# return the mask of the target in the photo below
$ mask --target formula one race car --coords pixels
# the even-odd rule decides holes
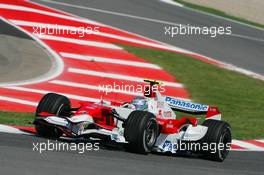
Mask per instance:
[[[167,96],[162,96],[158,90],[152,90],[152,87],[160,83],[150,80],[145,80],[151,85],[145,88],[145,93],[143,97],[136,97],[130,103],[125,103],[102,101],[97,103],[91,102],[80,102],[80,107],[76,108],[72,108],[69,99],[62,95],[51,93],[45,95],[41,100],[36,110],[36,117],[34,123],[37,132],[39,136],[58,138],[62,136],[71,137],[98,138],[106,141],[108,140],[120,143],[124,143],[126,148],[130,151],[139,153],[158,152],[166,153],[164,152],[176,153],[180,152],[193,153],[204,156],[205,158],[217,161],[223,161],[228,155],[231,144],[231,128],[229,124],[221,120],[221,115],[217,107],[194,103]],[[190,114],[205,114],[205,121],[199,126],[197,117],[182,117],[177,120],[174,110],[184,112]]]

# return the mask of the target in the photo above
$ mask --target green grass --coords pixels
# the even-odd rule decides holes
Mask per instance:
[[[251,25],[262,28],[264,28],[264,25],[262,24],[261,24],[254,22],[238,17],[230,15],[224,12],[223,11],[208,7],[203,6],[190,3],[183,0],[173,0],[180,3],[186,6],[187,7],[201,11],[213,14],[219,16],[227,18],[238,21]]]
[[[0,111],[0,123],[3,124],[10,125],[27,126],[33,126],[32,121],[33,123],[34,118],[34,114],[30,113],[20,113],[6,112]]]
[[[214,66],[184,55],[163,51],[127,46],[123,46],[127,51],[145,59],[160,66],[165,70],[176,77],[177,80],[185,85],[186,89],[190,92],[192,100],[202,103],[213,105],[217,105],[222,113],[224,120],[231,124],[233,131],[233,137],[239,139],[260,138],[264,138],[264,82],[246,76],[235,72],[219,68]]]

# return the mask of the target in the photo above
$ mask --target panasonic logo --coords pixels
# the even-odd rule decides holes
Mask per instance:
[[[189,102],[176,99],[170,97],[166,97],[165,100],[168,104],[173,106],[176,107],[183,109],[195,111],[207,111],[209,107],[206,105],[194,103]]]

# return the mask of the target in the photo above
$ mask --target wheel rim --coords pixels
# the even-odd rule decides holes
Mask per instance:
[[[153,146],[155,144],[156,138],[156,132],[157,126],[155,121],[153,120],[149,122],[146,128],[145,133],[145,138],[146,144],[149,148]]]
[[[69,106],[65,104],[61,104],[61,105],[58,110],[56,114],[56,116],[60,116],[67,115],[65,111],[65,110],[69,108]]]
[[[227,144],[230,143],[231,143],[231,137],[230,130],[227,128],[223,133],[220,139],[219,143],[224,144],[224,148],[220,150],[219,151],[219,156],[223,159],[225,159],[228,153],[229,153],[229,149],[227,149]]]

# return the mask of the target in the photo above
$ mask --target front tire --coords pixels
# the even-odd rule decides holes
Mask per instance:
[[[202,140],[202,144],[206,144],[210,146],[210,145],[215,144],[215,146],[213,150],[209,150],[205,151],[203,149],[203,156],[207,159],[208,159],[221,162],[224,161],[228,154],[231,146],[232,137],[231,133],[231,129],[230,125],[226,122],[222,121],[208,119],[207,121],[206,119],[202,125],[208,127],[208,129],[206,134]],[[220,146],[220,144],[222,145],[224,146]]]
[[[71,106],[70,100],[66,97],[58,94],[52,93],[48,93],[42,98],[37,107],[36,112],[36,117],[39,117],[41,112],[47,112],[56,116],[68,116],[70,115],[69,110]],[[37,134],[43,137],[47,137],[58,138],[62,136],[64,134],[63,133],[59,128],[52,126],[46,124],[40,121],[36,120],[35,121],[35,128],[37,132]]]
[[[65,116],[69,115],[69,112],[67,112],[68,108],[69,110],[71,106],[70,100],[66,97],[65,96],[53,93],[49,93],[44,96],[43,97],[40,101],[37,107],[36,112],[36,116],[40,116],[38,115],[42,112],[47,112],[51,114],[53,114],[57,116]]]
[[[158,136],[159,128],[157,123],[156,118],[152,113],[144,111],[133,111],[129,116],[126,121],[125,123],[125,127],[124,134],[126,141],[128,141],[127,149],[132,152],[141,153],[145,154],[152,151],[155,145]]]

